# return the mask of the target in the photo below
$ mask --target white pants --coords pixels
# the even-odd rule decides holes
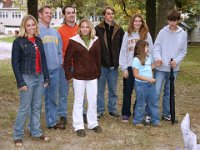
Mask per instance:
[[[81,80],[73,79],[74,94],[75,96],[74,100],[73,113],[73,126],[75,130],[76,131],[80,129],[84,129],[83,116],[83,104],[85,89],[86,89],[87,98],[88,102],[87,116],[88,128],[91,129],[97,126],[98,126],[97,117],[97,79],[91,80]]]

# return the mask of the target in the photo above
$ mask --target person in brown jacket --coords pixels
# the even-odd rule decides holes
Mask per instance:
[[[105,8],[103,12],[104,20],[101,22],[95,27],[96,33],[100,41],[101,49],[101,75],[99,79],[98,80],[98,90],[97,103],[97,107],[98,119],[102,118],[105,112],[105,89],[107,83],[108,89],[108,110],[109,116],[114,117],[119,117],[119,114],[117,110],[117,98],[118,100],[117,93],[118,69],[119,63],[119,56],[123,38],[124,32],[121,26],[117,24],[114,20],[114,14],[115,12],[113,8],[109,6]]]
[[[75,131],[78,136],[84,137],[85,135],[83,117],[82,113],[83,111],[83,102],[85,90],[86,90],[88,103],[87,118],[88,124],[88,128],[92,130],[97,133],[103,132],[100,126],[98,126],[97,117],[97,79],[100,75],[101,60],[100,47],[99,39],[95,35],[95,31],[93,25],[88,19],[84,19],[80,21],[77,35],[72,37],[69,41],[69,45],[68,45],[64,61],[64,66],[66,77],[68,81],[72,79],[73,80],[74,94],[73,118],[73,126]],[[72,69],[72,62],[73,64],[73,72]]]

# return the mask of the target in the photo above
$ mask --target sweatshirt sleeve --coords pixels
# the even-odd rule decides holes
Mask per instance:
[[[149,32],[147,36],[147,41],[149,45],[149,53],[152,57],[153,47],[153,43],[152,38]]]
[[[161,53],[161,49],[162,37],[162,33],[161,30],[158,34],[153,47],[153,54],[152,52],[153,56],[152,54],[154,60],[156,61],[157,60],[162,60]]]
[[[127,69],[128,67],[128,61],[127,63],[128,59],[127,57],[128,53],[127,55],[128,43],[128,33],[126,32],[123,37],[122,46],[121,47],[119,59],[119,63],[121,67],[122,71]]]
[[[73,74],[71,70],[72,66],[73,53],[74,51],[75,46],[73,45],[73,41],[71,40],[69,40],[69,43],[67,48],[66,53],[64,57],[64,62],[63,66],[65,71],[65,73],[67,80],[69,80],[73,78]]]
[[[178,65],[179,64],[180,64],[182,60],[183,60],[187,53],[187,36],[185,32],[186,31],[181,31],[184,33],[183,36],[183,41],[181,49],[179,55],[175,58],[174,59]]]
[[[63,43],[62,45],[62,40],[60,35],[58,31],[57,30],[58,38],[58,58],[59,64],[63,64],[62,53],[62,47]]]

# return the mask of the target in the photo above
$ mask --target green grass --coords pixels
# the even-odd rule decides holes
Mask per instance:
[[[0,62],[0,86],[1,84],[0,89],[0,97],[5,100],[9,100],[12,101],[17,99],[18,93],[16,85],[16,80],[15,80],[13,72],[11,66],[10,60],[3,60],[1,61]]]
[[[180,72],[178,76],[178,79],[180,82],[181,83],[189,85],[190,84],[199,84],[200,82],[200,58],[199,60],[200,56],[200,47],[194,46],[190,46],[192,47],[189,47],[187,55],[183,62],[181,63]]]
[[[7,42],[12,43],[15,39],[17,37],[11,36],[8,37],[0,38],[0,42]]]

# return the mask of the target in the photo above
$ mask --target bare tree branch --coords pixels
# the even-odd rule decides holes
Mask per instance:
[[[126,5],[124,0],[122,0],[123,8],[124,13],[125,11],[126,16],[131,17],[127,12],[126,9]]]

